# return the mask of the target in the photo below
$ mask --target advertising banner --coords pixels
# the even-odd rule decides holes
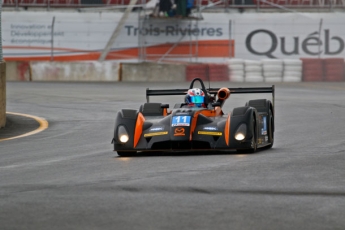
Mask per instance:
[[[151,57],[171,59],[185,60],[184,55],[190,56],[189,61],[214,61],[218,62],[232,57],[244,59],[258,59],[269,58],[290,59],[304,57],[344,57],[345,53],[344,48],[345,32],[342,23],[345,19],[345,13],[217,13],[202,13],[202,20],[168,18],[142,19],[138,13],[133,12],[123,26],[119,35],[115,40],[107,59],[137,61],[143,58],[147,59]],[[121,12],[54,12],[21,12],[17,11],[11,12],[4,11],[2,17],[2,30],[3,54],[5,60],[41,60],[70,61],[97,60],[111,37],[122,16]]]
[[[344,49],[345,31],[341,23],[345,18],[345,14],[341,13],[268,13],[264,14],[244,14],[237,18],[235,23],[233,32],[236,44],[236,52],[235,56],[246,59],[275,58],[289,58],[312,57],[316,58],[321,57],[344,57],[345,54]]]

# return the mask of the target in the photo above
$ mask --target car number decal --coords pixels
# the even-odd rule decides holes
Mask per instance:
[[[175,126],[190,126],[191,116],[173,116],[172,119],[172,124],[173,128]]]

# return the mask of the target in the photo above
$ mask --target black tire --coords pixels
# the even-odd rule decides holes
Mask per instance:
[[[117,151],[117,154],[121,157],[129,157],[134,156],[136,152],[134,151]]]
[[[248,151],[249,153],[253,153],[256,152],[257,148],[257,127],[255,119],[253,121],[253,135],[251,147]]]
[[[274,141],[274,118],[271,110],[269,111],[268,128],[268,141],[272,144],[268,145],[268,148],[272,148]]]

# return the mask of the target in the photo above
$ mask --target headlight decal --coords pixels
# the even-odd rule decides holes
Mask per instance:
[[[137,118],[135,127],[134,140],[133,147],[135,148],[137,145],[139,141],[142,134],[143,126],[143,125],[145,121],[145,119],[142,113],[139,112]]]
[[[231,113],[229,113],[228,116],[228,118],[227,118],[224,130],[225,143],[226,141],[227,146],[229,146],[230,137],[229,139],[230,131],[230,121]]]

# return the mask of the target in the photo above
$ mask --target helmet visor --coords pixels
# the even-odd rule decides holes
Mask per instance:
[[[191,98],[191,102],[196,104],[200,103],[204,103],[204,97],[199,95],[195,95],[197,96],[192,96]]]

